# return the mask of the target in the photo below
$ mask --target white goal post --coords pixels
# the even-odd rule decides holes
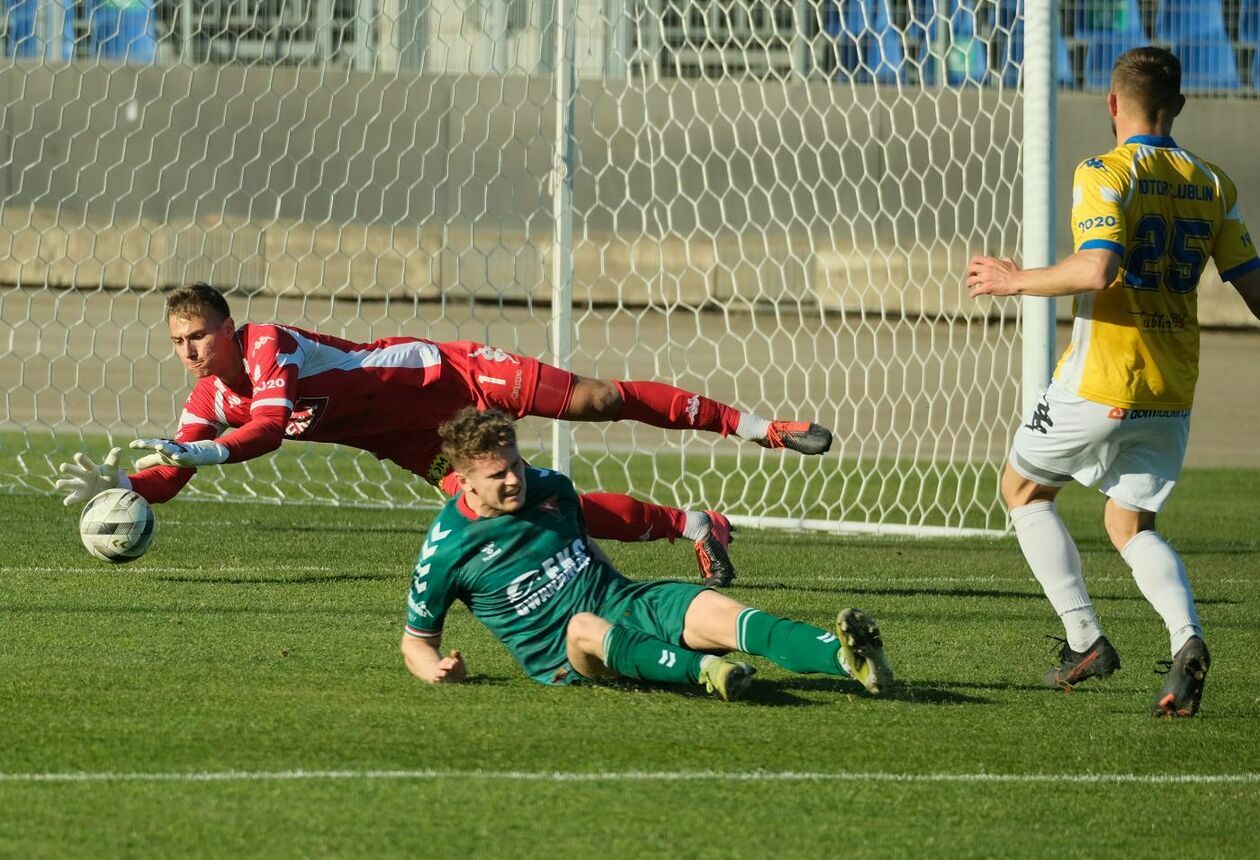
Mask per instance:
[[[966,300],[963,271],[972,252],[1021,252],[1025,263],[1049,262],[1053,247],[1054,13],[1050,0],[1010,3],[1014,19],[965,0],[425,0],[148,2],[119,4],[113,44],[73,3],[30,0],[34,24],[9,16],[0,79],[0,373],[7,390],[0,416],[0,487],[50,493],[57,461],[171,430],[190,385],[170,351],[162,319],[162,291],[198,279],[225,289],[238,321],[277,321],[359,340],[402,334],[483,341],[603,378],[660,379],[771,417],[811,419],[836,431],[831,454],[810,459],[741,442],[632,424],[566,426],[526,421],[525,446],[572,470],[581,488],[627,491],[663,503],[722,510],[744,525],[911,534],[994,534],[1007,526],[995,485],[1024,392],[1046,381],[1053,342],[1053,310],[1019,306]],[[291,442],[270,458],[199,474],[180,497],[434,507],[440,498],[420,480],[365,454]]]

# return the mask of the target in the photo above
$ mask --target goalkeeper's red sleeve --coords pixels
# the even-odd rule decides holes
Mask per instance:
[[[152,504],[159,504],[168,501],[176,496],[188,482],[197,469],[168,466],[156,466],[128,476],[132,489]]]
[[[216,440],[228,449],[229,455],[226,462],[233,463],[246,461],[262,456],[279,448],[284,438],[284,432],[291,410],[279,407],[265,407],[252,412],[249,421],[229,434]]]

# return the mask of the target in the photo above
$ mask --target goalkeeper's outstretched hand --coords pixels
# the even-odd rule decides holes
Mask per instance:
[[[55,482],[55,489],[67,494],[63,501],[66,506],[82,503],[105,491],[119,486],[125,479],[117,464],[122,448],[113,447],[99,466],[83,453],[76,454],[73,463],[61,463],[58,470],[64,477]]]
[[[154,451],[135,462],[137,470],[142,470],[156,466],[172,466],[182,468],[194,468],[205,465],[216,465],[225,462],[229,453],[227,448],[221,444],[212,440],[181,443],[168,439],[135,439],[128,446],[133,449]]]

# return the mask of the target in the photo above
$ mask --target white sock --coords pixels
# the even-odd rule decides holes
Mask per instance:
[[[1203,635],[1184,565],[1180,557],[1157,531],[1149,530],[1140,532],[1131,539],[1121,551],[1121,555],[1131,568],[1135,580],[1144,596],[1162,618],[1170,634],[1173,655],[1192,637]]]
[[[1063,622],[1069,646],[1076,652],[1086,651],[1102,634],[1082,575],[1080,553],[1051,501],[1039,501],[1011,510],[1011,517],[1025,558],[1049,600]]]
[[[684,538],[694,541],[702,540],[709,535],[711,528],[711,521],[706,512],[684,511],[686,522],[682,532]]]
[[[756,441],[765,439],[769,431],[770,421],[748,412],[741,412],[735,435],[747,440]]]

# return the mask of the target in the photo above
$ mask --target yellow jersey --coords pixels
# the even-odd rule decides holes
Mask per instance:
[[[1075,170],[1071,216],[1075,250],[1105,248],[1122,258],[1118,277],[1107,289],[1075,296],[1073,336],[1055,371],[1056,384],[1088,400],[1123,408],[1182,410],[1191,408],[1199,370],[1199,333],[1197,313],[1197,284],[1209,255],[1225,282],[1260,266],[1260,262],[1238,209],[1236,187],[1220,169],[1175,144],[1171,137],[1135,136],[1106,154],[1085,160]]]

